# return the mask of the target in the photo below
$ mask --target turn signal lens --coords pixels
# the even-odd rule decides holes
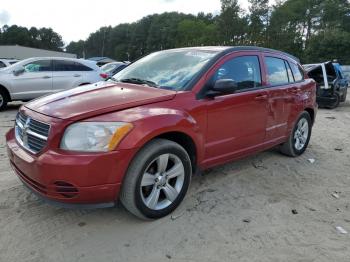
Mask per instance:
[[[115,149],[123,138],[130,132],[133,127],[134,126],[130,123],[126,123],[126,124],[118,128],[114,133],[108,145],[108,150],[111,151]]]

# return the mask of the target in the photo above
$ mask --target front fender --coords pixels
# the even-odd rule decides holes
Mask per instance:
[[[198,150],[203,144],[203,138],[204,130],[200,130],[200,127],[195,119],[185,112],[179,110],[171,109],[163,109],[152,109],[152,114],[146,115],[137,121],[133,122],[134,128],[121,143],[119,146],[120,149],[139,148],[146,144],[149,141],[156,137],[166,133],[173,132],[179,132],[185,134],[191,138],[196,146]]]

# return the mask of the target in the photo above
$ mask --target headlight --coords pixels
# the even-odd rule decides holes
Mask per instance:
[[[129,123],[119,122],[80,122],[71,125],[67,128],[62,139],[60,147],[62,149],[74,151],[97,152],[105,152],[114,150],[122,139],[133,127],[133,125]]]

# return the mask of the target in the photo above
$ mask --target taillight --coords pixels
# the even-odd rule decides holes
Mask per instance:
[[[108,78],[108,75],[104,73],[101,73],[100,76],[105,79]]]

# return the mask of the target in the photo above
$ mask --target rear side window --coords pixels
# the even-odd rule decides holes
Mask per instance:
[[[237,84],[239,90],[248,89],[262,86],[259,60],[257,56],[240,56],[242,57],[237,57],[224,63],[218,70],[214,77],[215,82],[220,79],[229,79],[234,80]]]
[[[37,60],[39,61],[34,61],[29,63],[25,65],[24,66],[25,71],[28,72],[45,72],[52,71],[52,65],[51,60]]]
[[[0,60],[0,68],[3,68],[7,66],[2,62]]]
[[[304,74],[301,68],[297,65],[293,63],[290,63],[291,68],[294,76],[294,78],[296,82],[301,81],[304,79]]]
[[[54,70],[57,71],[92,71],[92,69],[80,63],[72,61],[64,60],[55,60],[54,63]]]
[[[267,78],[270,85],[278,85],[285,84],[289,82],[288,73],[283,59],[281,59],[273,57],[265,57],[265,59],[267,70]]]

